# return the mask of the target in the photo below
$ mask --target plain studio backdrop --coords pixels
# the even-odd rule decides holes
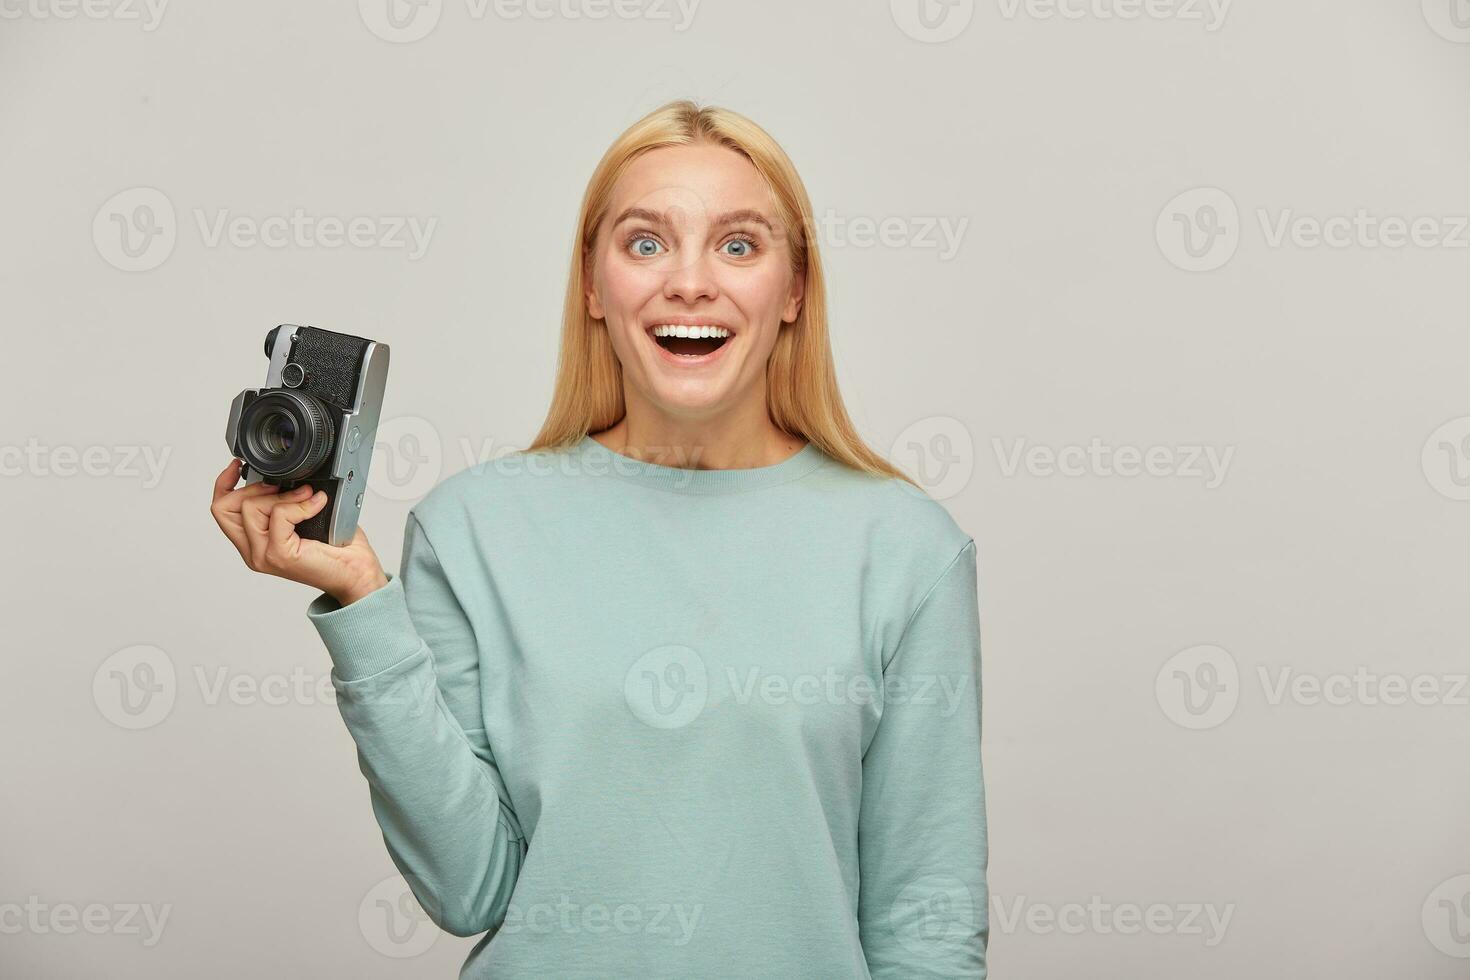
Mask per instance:
[[[1470,547],[1470,341],[1464,317],[1470,254],[1470,7],[1462,0],[1236,2],[1184,0],[880,0],[802,5],[771,0],[447,0],[224,4],[118,0],[0,0],[0,305],[5,317],[0,416],[6,531],[0,835],[0,975],[20,978],[453,977],[473,941],[438,932],[413,905],[383,846],[300,585],[248,572],[207,512],[231,397],[264,381],[263,335],[275,323],[305,323],[389,342],[393,359],[364,524],[386,566],[397,569],[406,510],[444,476],[529,442],[548,406],[576,207],[593,165],[619,131],[655,105],[683,96],[745,112],[783,143],[810,188],[829,274],[834,351],[850,413],[871,444],[920,477],[978,543],[990,857],[990,975],[1000,978],[1445,978],[1470,974],[1470,804],[1465,555]]]

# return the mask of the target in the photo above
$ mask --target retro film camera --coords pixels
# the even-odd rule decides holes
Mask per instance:
[[[339,546],[351,542],[358,524],[385,387],[390,355],[389,345],[314,327],[283,324],[267,332],[264,348],[270,363],[264,388],[242,390],[231,403],[225,439],[233,455],[243,461],[241,473],[246,483],[265,482],[286,491],[307,483],[328,495],[326,506],[295,528],[300,537]]]

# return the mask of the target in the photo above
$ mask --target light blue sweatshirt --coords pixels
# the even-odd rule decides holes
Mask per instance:
[[[459,976],[503,980],[654,978],[985,978],[988,934],[987,837],[981,757],[980,653],[975,546],[943,507],[905,482],[860,473],[809,445],[778,464],[744,470],[703,470],[638,462],[586,437],[569,449],[514,454],[449,476],[410,510],[399,572],[385,586],[345,607],[323,592],[307,608],[333,662],[332,679],[390,856],[433,922],[458,937],[482,933]]]

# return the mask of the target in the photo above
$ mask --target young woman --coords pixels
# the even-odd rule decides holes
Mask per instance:
[[[678,101],[653,112],[620,136],[596,168],[583,199],[566,301],[554,400],[530,448],[446,478],[409,512],[399,575],[385,572],[360,528],[350,546],[333,548],[293,533],[323,500],[258,484],[236,489],[238,460],[219,475],[212,511],[250,568],[320,589],[306,610],[333,660],[332,678],[389,852],[432,921],[456,936],[486,933],[465,962],[462,978],[984,978],[989,930],[975,543],[949,515],[855,435],[836,386],[811,205],[791,162],[767,133],[734,112]]]

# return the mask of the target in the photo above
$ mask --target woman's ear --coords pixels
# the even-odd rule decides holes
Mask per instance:
[[[804,297],[805,281],[805,269],[794,275],[787,303],[782,315],[783,322],[793,322],[798,318]]]
[[[589,316],[596,320],[604,319],[605,312],[597,295],[592,274],[592,263],[590,253],[584,251],[582,270],[585,303]]]

